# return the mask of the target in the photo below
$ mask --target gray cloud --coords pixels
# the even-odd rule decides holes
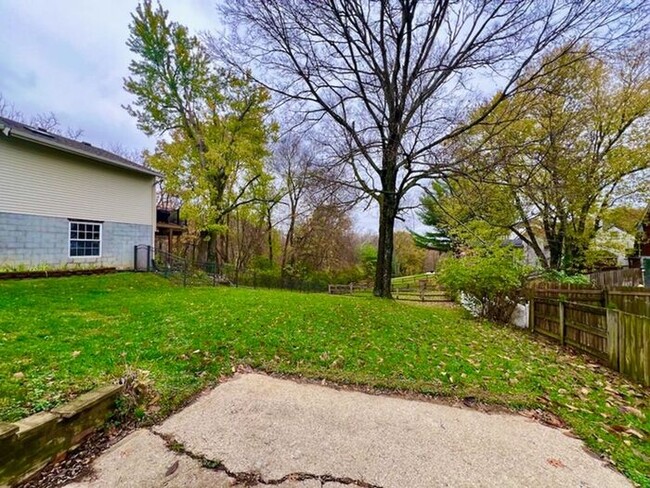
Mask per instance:
[[[129,102],[129,95],[122,90],[122,80],[127,74],[131,54],[125,44],[131,12],[138,3],[133,0],[3,0],[0,4],[0,44],[2,48],[0,59],[0,92],[27,116],[44,112],[54,112],[64,125],[84,130],[84,139],[95,144],[120,144],[131,149],[151,148],[154,142],[139,132],[134,121],[120,106]],[[186,25],[194,32],[208,30],[218,22],[212,0],[164,1],[172,18]]]

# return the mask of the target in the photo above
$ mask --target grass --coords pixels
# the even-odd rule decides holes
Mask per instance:
[[[335,381],[459,398],[468,397],[517,409],[544,409],[561,417],[591,448],[607,455],[631,479],[644,486],[650,486],[650,408],[647,391],[597,365],[507,327],[473,321],[457,309],[422,307],[376,299],[232,288],[181,288],[152,275],[121,274],[100,276],[0,282],[0,420],[9,421],[48,408],[94,386],[119,378],[128,370],[146,370],[160,396],[158,416],[166,414],[240,364],[269,371],[296,374]]]

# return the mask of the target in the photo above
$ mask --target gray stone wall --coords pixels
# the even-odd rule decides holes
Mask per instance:
[[[69,219],[61,218],[16,214],[0,212],[0,267],[18,266],[22,265],[32,267],[43,265],[50,267],[61,267],[72,266],[77,263],[89,265],[112,266],[122,269],[132,269],[134,264],[134,246],[141,244],[152,245],[153,226],[104,221],[102,229],[102,257],[69,257]]]

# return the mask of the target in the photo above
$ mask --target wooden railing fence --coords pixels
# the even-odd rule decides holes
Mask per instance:
[[[532,331],[587,353],[605,362],[613,369],[646,386],[650,386],[650,316],[635,315],[618,310],[585,304],[542,297],[531,297],[529,311],[529,322]]]
[[[421,280],[403,282],[393,285],[391,289],[394,299],[406,301],[429,302],[449,302],[453,299],[434,281],[430,279],[419,279]],[[372,291],[372,286],[364,284],[330,284],[328,287],[329,294],[342,295],[353,295],[359,292],[368,292]]]
[[[424,278],[416,282],[393,284],[392,289],[393,297],[398,300],[426,302],[448,302],[453,300],[445,290],[432,279]]]
[[[365,284],[358,284],[353,283],[349,284],[332,284],[328,285],[328,293],[336,295],[351,295],[357,292],[367,292],[372,291],[372,286]]]

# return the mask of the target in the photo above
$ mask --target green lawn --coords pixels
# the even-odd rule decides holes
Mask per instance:
[[[269,371],[299,374],[329,380],[454,397],[470,397],[515,408],[541,408],[559,415],[593,448],[609,455],[623,472],[640,484],[650,486],[650,409],[648,392],[593,364],[531,338],[527,333],[467,319],[459,309],[430,308],[376,299],[231,288],[181,288],[153,275],[118,274],[105,276],[0,282],[0,420],[15,420],[30,413],[50,407],[78,393],[121,376],[127,367],[148,371],[160,396],[159,415],[163,415],[241,363]]]

